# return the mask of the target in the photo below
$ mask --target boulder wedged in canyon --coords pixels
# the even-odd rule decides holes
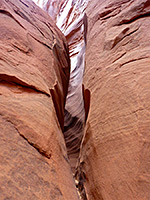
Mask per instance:
[[[86,12],[88,17],[88,29],[86,59],[86,67],[84,77],[84,85],[91,90],[91,102],[89,114],[87,122],[86,131],[82,145],[80,161],[80,165],[85,183],[86,191],[89,200],[146,200],[150,199],[150,100],[150,33],[150,0],[110,0],[102,1],[97,0],[93,1],[89,1]]]
[[[0,3],[0,199],[8,199],[21,200],[25,199],[42,200],[54,199],[59,200],[68,200],[72,199],[77,200],[78,196],[75,187],[68,160],[62,131],[64,122],[64,107],[68,86],[70,70],[70,60],[68,54],[68,49],[66,41],[63,35],[53,22],[51,18],[39,8],[31,1],[27,0],[1,0]]]

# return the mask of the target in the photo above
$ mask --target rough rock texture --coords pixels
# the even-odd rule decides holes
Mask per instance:
[[[69,53],[71,61],[71,71],[69,85],[68,93],[66,101],[65,110],[64,136],[71,165],[73,172],[76,165],[79,153],[81,141],[83,136],[84,125],[85,119],[84,105],[83,96],[83,89],[82,85],[84,69],[85,59],[86,36],[87,32],[87,18],[85,13],[85,9],[89,0],[75,0],[77,1],[71,0],[34,0],[34,2],[47,12],[53,19],[57,25],[66,37],[68,43],[69,49]],[[86,89],[85,92],[86,94]]]
[[[63,128],[64,107],[69,78],[70,63],[66,41],[64,37],[47,14],[46,14],[31,1],[27,0],[0,0],[0,199],[23,200],[33,199],[46,200],[50,199],[63,200],[78,199],[68,160],[62,132]]]
[[[107,0],[103,1],[95,0],[91,0],[88,5],[87,9],[88,23],[89,21],[86,58],[86,66],[84,80],[85,85],[91,90],[91,103],[86,132],[83,143],[81,159],[81,165],[85,179],[85,183],[88,199],[93,200],[150,200],[150,33],[150,0]]]

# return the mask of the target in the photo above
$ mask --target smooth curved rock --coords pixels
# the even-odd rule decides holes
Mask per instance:
[[[24,0],[1,0],[0,3],[0,92],[0,183],[0,199],[31,200],[46,200],[50,199],[63,200],[72,199],[77,200],[78,196],[76,190],[67,156],[64,139],[62,134],[64,119],[64,105],[68,87],[70,66],[70,62],[68,54],[68,50],[65,38],[49,16],[36,6],[32,1]]]
[[[87,89],[84,93],[85,105],[87,124],[80,157],[80,163],[76,177],[78,179],[81,192],[83,191],[85,183],[86,188],[87,198],[91,200],[149,200],[150,196],[150,184],[149,180],[150,170],[149,127],[150,120],[149,113],[150,108],[149,103],[150,93],[149,86],[150,41],[149,31],[150,24],[149,20],[150,14],[150,0],[106,0],[104,1],[94,0],[89,2],[86,12],[88,19],[88,31],[85,74],[84,83]],[[56,22],[61,18],[60,23],[62,30],[69,28],[68,13],[71,17],[72,10],[77,6],[71,7],[73,1],[61,1],[50,0],[45,2],[45,8]],[[66,117],[68,124],[65,128],[67,131],[69,127],[76,127],[77,116],[70,117],[72,114],[66,111]],[[78,30],[82,30],[77,26],[72,26],[68,35],[68,39],[80,38],[78,34],[74,34]],[[88,120],[87,115],[89,109],[90,99],[89,89],[91,91],[91,103]],[[82,108],[77,109],[77,104],[73,104],[72,108],[82,112]],[[63,12],[67,7],[67,2],[69,6],[67,11],[63,16]],[[71,140],[69,146],[73,148]],[[69,136],[72,137],[75,131]],[[75,1],[79,3],[84,1]]]
[[[83,141],[80,160],[81,164],[83,177],[85,182],[86,192],[89,200],[146,200],[150,199],[150,107],[150,70],[149,66],[150,62],[150,0],[111,0],[101,1],[97,0],[89,2],[86,12],[88,17],[88,23],[89,21],[86,57],[86,66],[84,78],[85,87],[90,89],[91,93],[91,103],[85,136]]]

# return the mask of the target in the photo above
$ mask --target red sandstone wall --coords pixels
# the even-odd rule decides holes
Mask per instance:
[[[81,161],[86,178],[85,185],[89,200],[150,200],[150,106],[150,16],[150,0],[111,0],[101,1],[97,0],[89,2],[87,9],[88,22],[89,22],[87,47],[86,56],[86,66],[84,80],[85,86],[91,90],[91,104],[85,136],[83,143]]]
[[[63,200],[78,199],[68,160],[62,132],[63,126],[64,105],[68,86],[70,63],[66,41],[64,37],[53,22],[50,17],[46,14],[31,1],[23,0],[11,0],[7,1],[1,0],[0,3],[0,199],[5,199],[26,200],[30,199],[49,200]],[[51,94],[55,103],[56,111],[55,110]]]

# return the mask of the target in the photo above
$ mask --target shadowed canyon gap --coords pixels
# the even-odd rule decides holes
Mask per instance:
[[[88,200],[150,200],[150,194],[150,132],[150,67],[150,0],[93,0],[85,1],[45,0],[36,2],[53,18],[48,17],[46,13],[29,0],[0,0],[1,29],[0,34],[1,38],[0,61],[0,125],[1,130],[0,173],[0,199],[63,199],[67,200],[78,199],[68,160],[62,132],[63,130],[65,138],[72,169],[74,170],[80,149],[79,161],[76,173],[76,177],[80,183],[78,187],[84,200],[84,186]],[[88,119],[87,116],[89,105],[89,89],[91,93],[91,103]],[[86,90],[82,86],[82,79],[84,68],[84,56],[85,62],[84,83]],[[87,118],[81,149],[80,144],[83,134],[84,122]],[[54,21],[65,35],[66,39],[54,23]],[[87,39],[83,34],[87,27]],[[73,139],[79,139],[79,143],[73,143]],[[86,57],[85,55],[85,44],[87,40]],[[88,21],[88,28],[85,20],[87,15]],[[65,104],[67,89],[68,96]],[[64,104],[66,109],[64,118]],[[82,66],[79,71],[78,66]],[[84,14],[86,8],[86,16]],[[68,51],[67,42],[69,47]]]
[[[68,155],[73,173],[74,173],[77,164],[80,148],[82,138],[85,124],[85,118],[88,112],[89,102],[85,99],[89,100],[89,91],[84,89],[82,85],[85,60],[86,39],[87,31],[87,17],[85,13],[85,9],[89,0],[75,0],[77,1],[71,0],[67,1],[57,0],[44,1],[34,0],[34,2],[47,12],[52,18],[60,29],[64,34],[66,38],[69,48],[69,54],[71,62],[71,69],[69,85],[67,97],[65,107],[64,130],[64,136],[67,148]],[[85,105],[87,109],[83,109]],[[84,106],[84,100],[86,101]]]

